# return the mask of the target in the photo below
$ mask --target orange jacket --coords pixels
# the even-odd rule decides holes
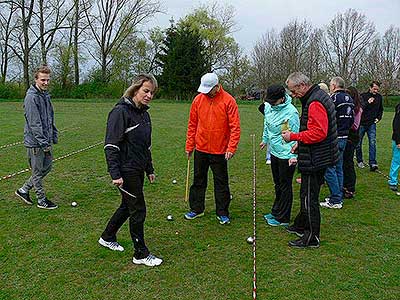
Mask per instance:
[[[240,120],[238,111],[238,107],[234,98],[229,94],[223,90],[221,86],[219,91],[213,99],[205,94],[199,93],[194,99],[192,103],[189,118],[186,145],[186,151],[191,152],[195,149],[199,151],[211,154],[224,154],[227,152],[235,153],[240,139]]]

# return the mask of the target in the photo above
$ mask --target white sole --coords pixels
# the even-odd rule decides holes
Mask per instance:
[[[29,205],[33,205],[33,203],[31,202],[26,201],[25,199],[16,192],[15,191],[15,195],[19,197],[23,202]]]
[[[144,265],[150,267],[155,267],[161,265],[163,261],[162,261],[158,264],[153,265],[149,265],[145,263],[140,260],[135,260],[137,259],[133,258],[132,261],[133,264],[138,265]]]
[[[98,243],[102,246],[110,250],[115,251],[123,252],[124,250],[124,249],[121,245],[122,249],[122,250],[115,249],[111,248],[106,244],[103,243],[107,241],[105,241],[101,238],[99,238]]]

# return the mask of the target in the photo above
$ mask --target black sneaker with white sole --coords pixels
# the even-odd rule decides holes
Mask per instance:
[[[29,193],[23,193],[18,190],[16,190],[15,193],[15,195],[19,197],[20,199],[26,203],[26,204],[31,205],[33,204],[33,202],[30,198]]]
[[[292,234],[296,234],[299,237],[303,237],[304,233],[304,230],[302,230],[298,228],[293,225],[292,226],[288,226],[286,229],[287,232]]]
[[[58,206],[57,205],[46,198],[45,199],[38,202],[37,207],[43,209],[52,210],[58,208]]]
[[[306,241],[306,239],[305,238],[301,238],[296,240],[290,241],[288,243],[289,246],[293,248],[319,248],[320,244],[319,238],[315,237],[310,240],[311,241]]]

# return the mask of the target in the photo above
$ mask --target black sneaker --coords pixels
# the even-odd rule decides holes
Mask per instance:
[[[373,172],[378,170],[378,165],[374,164],[373,163],[370,167],[370,171]]]
[[[320,244],[319,239],[316,237],[314,237],[310,242],[306,243],[306,241],[301,238],[293,241],[289,241],[288,245],[291,247],[296,248],[319,248]]]
[[[398,189],[397,185],[389,185],[390,190],[394,191],[398,191]]]
[[[16,190],[15,193],[16,197],[17,196],[26,203],[26,204],[31,205],[33,204],[32,200],[30,198],[29,193],[23,193],[18,190]]]
[[[45,199],[38,202],[37,207],[39,208],[46,209],[50,210],[58,208],[58,206],[57,205],[46,198]]]
[[[304,230],[302,230],[298,228],[293,225],[292,226],[288,226],[286,229],[287,232],[292,234],[296,234],[299,237],[303,237],[304,233]]]

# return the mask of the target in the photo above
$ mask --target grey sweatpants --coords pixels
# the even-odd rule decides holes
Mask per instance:
[[[28,161],[30,166],[32,170],[32,174],[30,178],[25,182],[22,188],[25,192],[29,192],[34,186],[38,201],[39,202],[46,198],[45,193],[43,186],[43,178],[50,172],[53,158],[52,151],[44,152],[42,148],[27,148]]]

